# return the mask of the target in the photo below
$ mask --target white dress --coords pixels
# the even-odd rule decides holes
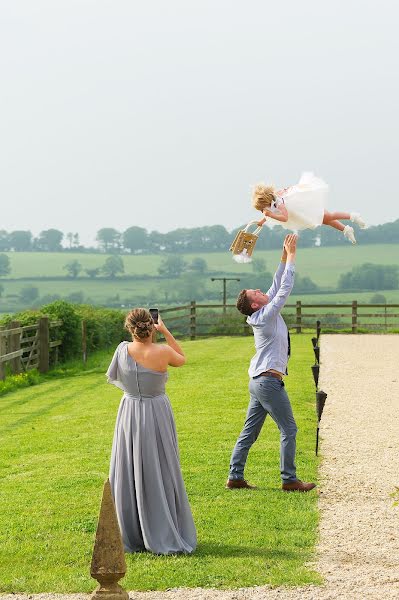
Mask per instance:
[[[311,172],[302,173],[299,183],[284,190],[277,197],[271,208],[271,212],[276,212],[283,202],[288,212],[288,222],[280,222],[269,218],[266,223],[271,226],[278,224],[285,228],[293,231],[297,231],[305,229],[314,229],[322,224],[324,215],[324,210],[326,205],[328,190],[328,185],[321,179],[317,177]]]

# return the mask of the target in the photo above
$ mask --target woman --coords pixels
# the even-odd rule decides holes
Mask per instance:
[[[126,315],[125,326],[132,336],[132,342],[122,342],[117,348],[107,373],[108,381],[124,391],[117,417],[112,450],[110,470],[110,482],[126,553],[147,550],[157,554],[192,553],[196,546],[196,532],[180,468],[175,423],[170,403],[165,391],[168,366],[179,367],[185,364],[185,356],[180,346],[161,320],[156,325],[147,309],[136,308]],[[152,340],[154,328],[165,336],[166,344],[155,344]]]

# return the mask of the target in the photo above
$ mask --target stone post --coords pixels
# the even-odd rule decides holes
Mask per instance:
[[[90,571],[91,576],[99,582],[99,587],[91,594],[91,600],[129,600],[128,593],[117,583],[126,573],[127,568],[124,555],[124,551],[114,503],[113,501],[109,479],[104,483],[103,493]]]

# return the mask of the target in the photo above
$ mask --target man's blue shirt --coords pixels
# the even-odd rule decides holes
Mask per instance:
[[[295,264],[281,262],[275,274],[272,285],[267,293],[269,300],[267,304],[247,318],[247,322],[252,328],[254,333],[256,353],[251,361],[248,373],[251,378],[255,377],[263,372],[272,369],[286,374],[288,358],[288,331],[285,323],[280,313],[292,290],[294,284],[295,270]]]

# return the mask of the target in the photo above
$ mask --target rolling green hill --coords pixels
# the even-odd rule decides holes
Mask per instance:
[[[45,253],[8,253],[11,264],[11,275],[0,280],[3,289],[0,301],[0,312],[15,312],[29,306],[49,301],[47,296],[57,294],[66,299],[72,294],[80,294],[80,299],[71,300],[117,307],[156,302],[162,306],[197,298],[203,302],[210,299],[215,303],[221,300],[221,282],[211,282],[212,275],[234,277],[254,274],[252,265],[235,264],[229,251],[218,253],[186,254],[184,258],[188,264],[196,257],[202,257],[207,263],[207,270],[196,283],[190,280],[186,274],[180,278],[158,278],[158,270],[164,255],[123,255],[125,275],[114,279],[88,279],[84,270],[102,266],[108,256],[104,254]],[[297,273],[303,277],[309,277],[324,293],[301,294],[293,295],[292,300],[301,299],[307,302],[345,302],[356,299],[360,302],[368,302],[374,292],[367,291],[363,292],[334,293],[340,275],[365,262],[386,265],[390,264],[399,265],[399,245],[388,245],[348,246],[299,248],[297,259]],[[254,257],[264,259],[268,271],[274,271],[280,256],[280,251],[255,251]],[[82,274],[75,279],[67,278],[63,266],[73,260],[79,261],[84,269]],[[38,287],[39,298],[30,302],[19,299],[20,290],[29,285]],[[399,303],[399,290],[378,290],[384,294],[388,303]],[[228,297],[233,300],[242,284],[231,281],[228,285]],[[262,286],[258,281],[254,286]],[[266,288],[270,281],[265,281]],[[203,287],[203,294],[198,292]]]
[[[320,286],[325,287],[335,288],[340,274],[350,270],[354,266],[367,262],[378,264],[395,264],[399,266],[399,245],[386,244],[362,246],[360,244],[355,246],[319,247],[300,249],[300,241],[297,259],[298,272],[303,276],[308,276]],[[68,262],[76,259],[81,263],[84,269],[99,267],[103,264],[107,255],[101,254],[42,253],[8,253],[11,263],[12,271],[10,277],[15,278],[59,277],[66,275],[63,266]],[[195,257],[200,256],[205,259],[210,270],[228,273],[239,273],[246,269],[251,271],[251,267],[235,263],[232,259],[230,251],[218,253],[188,254],[183,257],[189,262]],[[126,275],[158,275],[157,270],[162,260],[162,255],[123,255]],[[255,251],[254,256],[265,259],[268,270],[272,270],[279,259],[280,251]]]

